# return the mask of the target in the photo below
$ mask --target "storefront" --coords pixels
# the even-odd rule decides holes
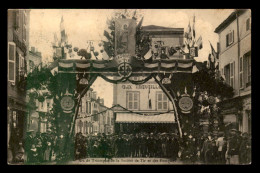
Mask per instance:
[[[132,113],[125,113],[121,112],[116,114],[115,129],[115,133],[138,133],[142,132],[151,133],[161,133],[165,132],[167,133],[171,133],[175,132],[176,129],[177,131],[177,125],[175,121],[175,118],[173,113],[166,113],[158,115],[147,114],[147,113],[144,115]]]

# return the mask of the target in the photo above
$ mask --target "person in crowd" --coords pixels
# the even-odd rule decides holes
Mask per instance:
[[[251,144],[250,140],[248,136],[248,132],[247,134],[246,132],[242,134],[242,139],[239,150],[239,159],[241,164],[249,164],[251,162],[251,158],[249,154],[248,156],[248,153],[251,153]]]
[[[52,147],[52,143],[51,145],[52,142],[49,137],[48,139],[47,137],[46,142],[46,147],[44,153],[44,161],[51,161],[51,155]]]
[[[146,153],[146,141],[144,135],[145,134],[141,134],[140,143],[141,151],[140,149],[141,153],[141,157],[145,157]]]
[[[238,130],[234,129],[231,129],[230,132],[230,136],[227,142],[227,145],[226,158],[230,158],[228,160],[228,164],[239,164],[239,149],[240,141],[238,135],[239,134],[235,132]]]
[[[165,135],[163,135],[162,138],[162,157],[167,157],[167,154],[166,152],[167,148],[166,150],[167,140]]]
[[[33,137],[32,132],[34,131],[28,131],[25,139],[25,148],[26,162],[30,162],[30,159],[29,154],[31,147],[33,143]]]
[[[210,163],[215,164],[219,163],[218,162],[218,147],[216,146],[216,142],[214,139],[212,142],[212,162]]]
[[[34,141],[35,145],[36,149],[37,149],[38,159],[39,162],[43,162],[43,155],[42,140],[41,133],[39,132],[37,132],[34,140],[35,142]]]
[[[15,159],[14,157],[14,162],[17,163],[23,163],[24,161],[24,150],[22,145],[22,141],[20,141],[19,144],[19,148],[17,152]]]
[[[172,150],[173,150],[172,154],[173,152],[172,156],[172,160],[175,161],[177,160],[179,149],[179,143],[177,138],[177,134],[176,136],[173,136],[172,143]]]
[[[220,164],[224,164],[225,162],[225,158],[223,152],[223,148],[225,143],[224,138],[224,133],[222,132],[221,131],[218,135],[218,137],[216,141],[216,147],[218,148],[217,153],[217,162]]]
[[[37,148],[36,148],[35,144],[32,144],[29,154],[30,156],[30,161],[29,159],[30,162],[28,163],[37,163],[39,161],[38,156]]]
[[[205,137],[201,150],[201,154],[203,162],[206,162],[206,153],[208,150],[209,143],[211,142],[211,136],[209,135],[206,137]]]

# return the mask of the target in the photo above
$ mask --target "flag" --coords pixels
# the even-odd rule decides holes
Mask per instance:
[[[191,41],[192,37],[192,36],[190,23],[189,21],[188,30],[188,39],[190,39]]]
[[[213,47],[211,43],[210,41],[210,43],[212,54],[214,58],[214,59],[218,59],[217,54],[217,53]]]
[[[202,49],[203,48],[202,37],[200,36],[197,41],[196,43],[199,49]]]
[[[148,100],[149,104],[148,102],[149,109],[152,109],[152,104],[150,96],[150,88],[149,86],[148,96]]]
[[[196,37],[195,36],[195,16],[194,14],[193,23],[193,32],[192,33],[193,39],[194,41]]]
[[[66,38],[65,30],[63,16],[62,16],[60,25],[61,39],[61,44],[65,42]]]
[[[142,18],[138,24],[137,27],[139,30],[141,28],[143,21],[143,16]]]
[[[109,56],[107,54],[105,50],[103,50],[102,55],[102,59],[107,60],[109,59]]]
[[[58,40],[57,35],[58,34],[54,33],[54,41],[53,46],[58,46]]]
[[[150,48],[149,50],[144,56],[145,59],[148,59],[152,57],[152,49]]]

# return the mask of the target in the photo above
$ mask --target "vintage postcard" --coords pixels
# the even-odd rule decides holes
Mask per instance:
[[[216,164],[223,165],[227,164],[244,165],[251,164],[251,9],[246,9],[8,9],[8,81],[7,148],[8,152],[7,163],[11,165],[166,165]]]

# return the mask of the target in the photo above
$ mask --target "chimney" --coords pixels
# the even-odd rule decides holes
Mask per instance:
[[[31,52],[35,52],[35,47],[31,47]]]
[[[104,99],[102,99],[104,98],[100,99],[100,104],[104,106]]]

